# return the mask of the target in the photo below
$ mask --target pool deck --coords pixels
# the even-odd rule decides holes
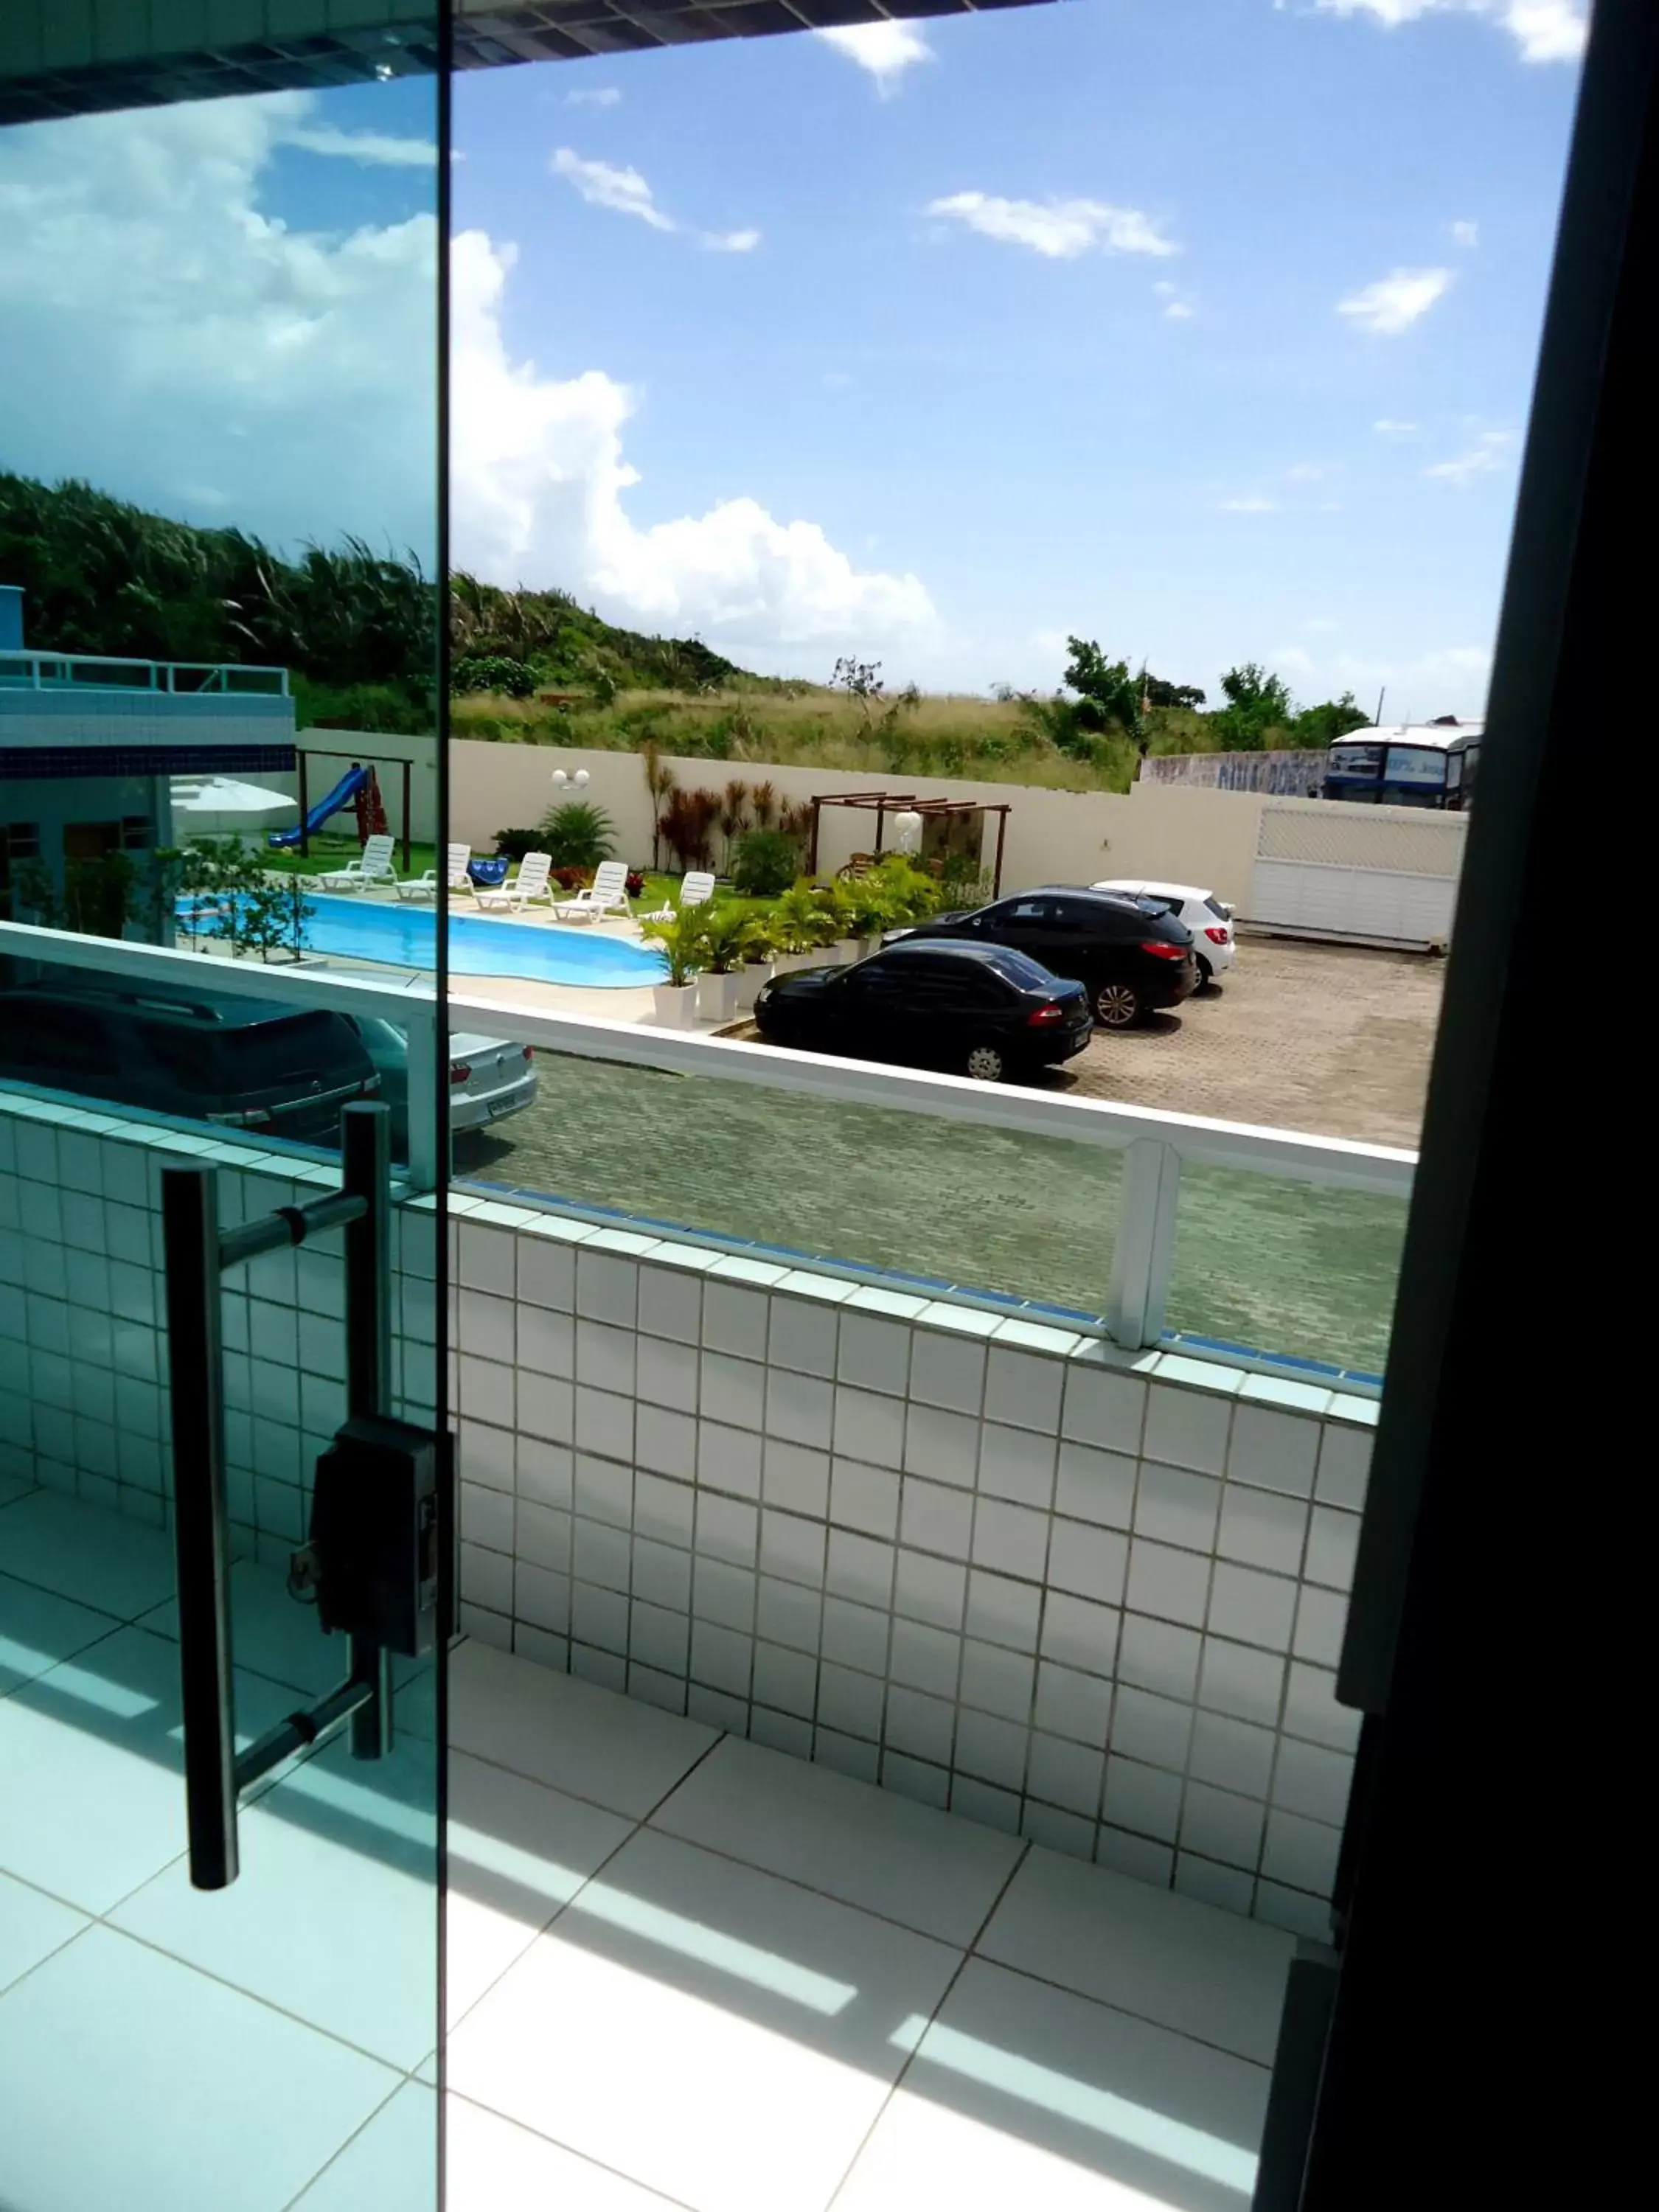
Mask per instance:
[[[652,988],[599,988],[554,983],[512,975],[469,974],[451,976],[451,997],[500,1000],[550,1012],[579,1015],[635,1024],[650,1024],[655,1018],[654,995]],[[645,941],[638,922],[630,918],[610,916],[586,924],[557,922],[545,908],[525,915],[479,908],[469,899],[451,901],[451,913],[463,918],[477,916],[543,934],[550,932],[583,939],[600,937],[637,946]],[[327,952],[305,957],[304,966],[412,982],[427,970]],[[396,907],[396,894],[389,890],[350,893],[351,899],[367,905]],[[231,957],[228,946],[209,939],[201,948],[208,957]],[[694,1029],[712,1035],[728,1024],[698,1020]]]

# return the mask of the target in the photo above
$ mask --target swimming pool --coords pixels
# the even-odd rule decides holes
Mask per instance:
[[[513,977],[599,989],[650,987],[664,979],[665,962],[656,951],[590,932],[592,926],[526,925],[451,914],[449,924],[449,963],[452,975]],[[435,913],[431,907],[374,902],[364,897],[307,895],[307,947],[316,952],[430,971],[435,958]]]

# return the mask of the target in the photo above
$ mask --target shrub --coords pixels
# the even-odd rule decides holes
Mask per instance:
[[[531,666],[523,660],[505,654],[484,653],[462,655],[452,665],[450,683],[451,693],[459,696],[493,692],[520,699],[530,697],[537,682]]]
[[[752,829],[736,840],[730,869],[733,889],[745,896],[775,896],[787,889],[795,878],[800,860],[796,842],[776,829]]]
[[[604,809],[588,801],[573,800],[555,807],[544,819],[540,830],[540,848],[547,851],[556,866],[592,869],[611,856],[614,849],[614,828],[611,818]]]
[[[530,850],[544,849],[543,830],[538,828],[508,828],[495,832],[495,854],[514,862],[520,862]]]

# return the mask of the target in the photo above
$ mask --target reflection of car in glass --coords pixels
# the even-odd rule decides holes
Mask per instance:
[[[1232,966],[1237,954],[1232,907],[1208,891],[1191,886],[1161,882],[1117,880],[1096,883],[1093,890],[1150,901],[1184,925],[1192,934],[1200,988]]]
[[[1019,953],[993,946],[917,941],[896,945],[853,966],[805,969],[776,978],[762,988],[756,1001],[756,1025],[770,1042],[872,1060],[937,1067],[994,1082],[1072,1057],[1086,1045],[1092,1028],[1085,988],[1052,975]]]
[[[290,1011],[249,1000],[192,1000],[88,988],[21,988],[0,992],[0,1077],[192,1121],[205,1121],[316,1145],[337,1145],[341,1109],[353,1099],[377,1097],[380,1084],[373,1058],[349,1018],[328,1010]]]
[[[532,1047],[469,1033],[450,1035],[449,1109],[452,1134],[459,1136],[479,1131],[532,1103],[538,1087]],[[403,1152],[406,1141],[408,1052],[404,1032],[390,1022],[355,1014],[347,1018],[360,1033],[380,1077],[381,1095],[393,1110],[393,1151]]]
[[[1071,886],[1052,886],[1021,892],[975,910],[945,914],[914,927],[890,933],[887,941],[948,940],[1007,946],[1025,955],[1055,975],[1076,979],[1085,984],[1096,1022],[1107,1028],[1127,1028],[1149,1010],[1176,1006],[1196,988],[1197,975],[1190,931],[1158,906],[1125,896]]]

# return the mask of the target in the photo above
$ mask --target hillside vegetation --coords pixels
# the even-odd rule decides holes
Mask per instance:
[[[499,742],[659,751],[722,762],[812,764],[888,776],[954,775],[1055,787],[1127,790],[1143,753],[1320,744],[1366,719],[1350,697],[1298,711],[1282,681],[1253,663],[1226,673],[1223,703],[1209,709],[1204,693],[1109,659],[1094,641],[1072,637],[1064,690],[986,697],[890,690],[879,665],[842,657],[826,683],[763,677],[744,671],[698,639],[658,636],[612,625],[562,591],[506,590],[457,573],[448,595],[453,734]],[[412,556],[398,558],[354,538],[284,557],[237,528],[205,529],[159,516],[71,479],[54,486],[0,471],[0,581],[22,585],[29,641],[66,651],[205,662],[270,663],[289,669],[300,725],[416,733],[434,726],[437,590]]]

